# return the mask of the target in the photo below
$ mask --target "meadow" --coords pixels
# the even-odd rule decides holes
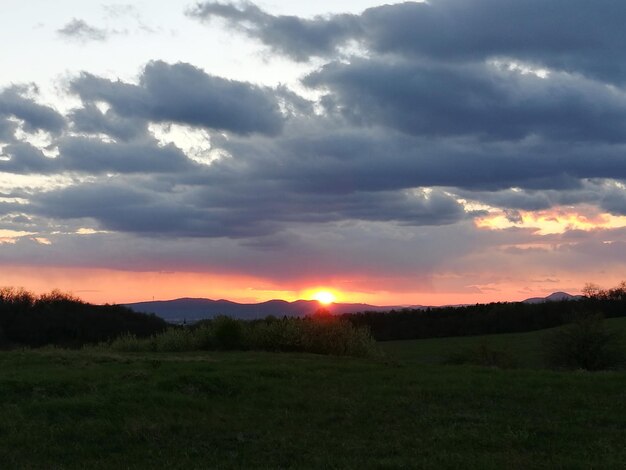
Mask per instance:
[[[626,461],[626,372],[620,371],[590,373],[581,371],[560,372],[543,369],[539,354],[542,338],[549,330],[522,334],[418,340],[380,343],[385,356],[358,358],[295,353],[217,351],[176,353],[166,352],[122,352],[93,347],[76,350],[50,348],[0,352],[0,468],[428,468],[524,469],[533,468],[623,468]],[[470,365],[446,365],[452,352],[480,347],[506,351],[518,360],[517,368],[507,369]],[[626,331],[626,318],[607,320],[611,327]]]

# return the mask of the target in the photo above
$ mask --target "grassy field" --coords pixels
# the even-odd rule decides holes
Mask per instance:
[[[408,364],[443,364],[449,356],[456,351],[469,350],[485,345],[492,349],[506,352],[514,358],[520,368],[538,369],[543,367],[542,354],[542,341],[545,336],[551,333],[554,329],[549,329],[526,333],[494,335],[428,339],[413,341],[395,341],[382,343],[383,348],[387,355]],[[621,332],[622,336],[626,339],[626,318],[613,318],[605,320],[606,326],[611,329]]]
[[[380,360],[341,358],[303,354],[234,352],[170,354],[115,353],[103,351],[17,351],[0,353],[0,468],[395,468],[399,467],[426,468],[526,469],[533,468],[626,468],[626,372],[589,373],[540,371],[537,347],[543,332],[526,334],[479,338],[455,338],[382,344],[388,356]],[[521,360],[522,369],[506,370],[468,366],[446,366],[439,364],[451,349],[484,343],[506,347]],[[611,320],[613,326],[626,329],[624,320]]]

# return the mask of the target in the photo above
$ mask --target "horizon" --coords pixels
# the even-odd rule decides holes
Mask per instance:
[[[374,0],[299,2],[287,1],[166,1],[118,3],[64,0],[33,5],[6,0],[0,35],[6,45],[0,90],[0,285],[19,286],[39,294],[57,288],[93,303],[132,303],[154,298],[223,298],[242,303],[306,299],[326,290],[338,302],[377,305],[448,305],[514,301],[564,291],[576,296],[589,281],[608,288],[620,282],[626,269],[626,53],[622,44],[626,3],[574,0],[566,5],[541,1],[443,0],[386,3]]]
[[[434,305],[412,304],[391,304],[379,305],[362,302],[343,302],[339,301],[323,302],[314,298],[299,298],[295,300],[288,300],[277,298],[270,299],[257,302],[239,302],[224,298],[188,297],[179,297],[181,298],[163,299],[159,299],[155,298],[151,300],[145,300],[137,302],[123,302],[122,305],[128,305],[144,303],[151,303],[170,302],[182,300],[205,300],[215,302],[229,302],[244,305],[254,305],[272,302],[285,302],[289,303],[302,302],[317,302],[322,308],[326,307],[330,307],[335,304],[345,304],[366,305],[374,307],[387,307],[400,308],[423,307],[452,307],[460,305],[473,305],[471,304],[450,304]],[[534,299],[546,298],[554,294],[566,294],[574,297],[582,295],[581,293],[572,294],[568,292],[560,291],[556,291],[542,297],[533,297],[522,299],[506,301],[488,301],[483,303],[509,302],[514,303]]]

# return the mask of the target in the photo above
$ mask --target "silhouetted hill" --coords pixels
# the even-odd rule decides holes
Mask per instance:
[[[239,319],[247,320],[264,318],[270,315],[278,317],[286,316],[291,317],[301,317],[312,314],[322,307],[326,309],[331,313],[336,315],[366,311],[387,311],[400,308],[396,306],[376,306],[359,303],[336,303],[326,306],[321,306],[319,302],[314,300],[300,300],[293,302],[288,302],[281,300],[275,300],[254,304],[243,304],[225,300],[215,300],[199,298],[183,298],[167,301],[154,301],[124,304],[136,312],[153,313],[170,322],[194,321],[213,318],[219,315],[224,315]],[[410,308],[420,308],[418,305]]]
[[[555,292],[546,297],[535,297],[524,300],[523,303],[530,304],[549,302],[570,301],[580,300],[584,297],[580,295],[572,295],[565,292]]]
[[[185,320],[189,322],[213,318],[219,315],[224,315],[243,320],[261,319],[271,315],[278,317],[301,317],[313,314],[317,309],[324,308],[331,313],[337,315],[360,312],[381,312],[406,309],[418,310],[428,308],[424,306],[378,306],[361,303],[335,303],[328,306],[321,306],[319,302],[314,300],[300,300],[293,302],[289,302],[281,300],[272,300],[260,303],[250,304],[243,304],[222,299],[214,300],[203,298],[181,298],[176,300],[142,302],[125,304],[124,306],[138,312],[155,314],[169,322],[179,323]],[[574,296],[564,292],[556,292],[546,297],[540,297],[525,299],[522,303],[530,304],[568,300],[579,300],[583,296]],[[447,307],[462,307],[466,305],[451,305]]]

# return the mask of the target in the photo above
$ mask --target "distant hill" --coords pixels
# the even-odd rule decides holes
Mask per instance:
[[[546,297],[535,297],[527,299],[521,302],[528,304],[533,304],[549,302],[568,301],[574,301],[579,300],[584,297],[580,295],[572,295],[565,292],[555,292]]]
[[[123,305],[136,312],[153,313],[169,322],[180,323],[184,321],[193,322],[204,319],[209,319],[219,315],[224,315],[243,320],[248,320],[264,318],[270,315],[278,317],[301,317],[310,315],[320,308],[325,308],[332,314],[336,315],[368,311],[382,312],[406,308],[415,309],[423,309],[428,308],[420,305],[406,306],[377,306],[360,303],[336,303],[326,306],[321,306],[319,302],[314,300],[300,300],[293,302],[288,302],[281,300],[272,300],[265,302],[253,304],[245,304],[224,300],[214,300],[202,298],[183,298],[173,300],[132,303]],[[583,296],[574,296],[564,292],[556,292],[546,297],[538,297],[526,299],[521,303],[534,304],[554,301],[579,300]]]
[[[336,303],[326,306],[321,306],[319,302],[314,300],[300,300],[293,302],[288,302],[281,300],[275,300],[254,304],[243,304],[225,300],[215,300],[200,298],[183,298],[167,301],[153,301],[124,304],[136,312],[153,313],[169,322],[181,322],[186,321],[190,322],[213,318],[219,315],[224,315],[239,319],[247,320],[263,318],[272,315],[279,317],[301,317],[312,314],[321,307],[336,315],[347,313],[370,311],[386,311],[404,307],[390,306],[376,306],[359,303]],[[420,306],[411,306],[411,308],[420,308]]]

